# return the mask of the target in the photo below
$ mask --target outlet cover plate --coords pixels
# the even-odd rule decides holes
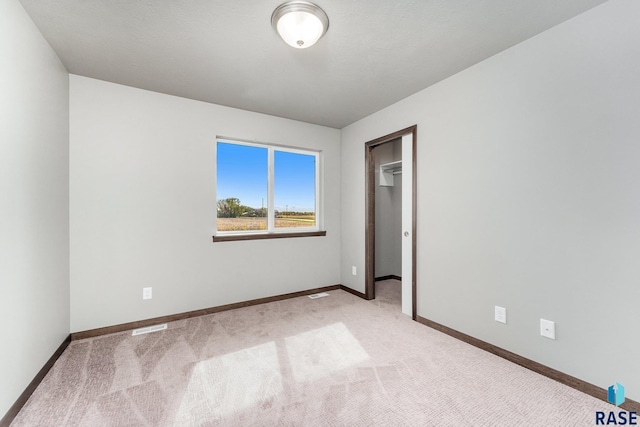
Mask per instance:
[[[142,295],[143,300],[153,299],[152,298],[152,287],[147,287],[143,288],[143,297]]]
[[[543,319],[540,319],[540,334],[545,337],[555,340],[555,322]]]
[[[498,306],[495,306],[495,321],[506,324],[507,323],[507,319],[506,308]]]

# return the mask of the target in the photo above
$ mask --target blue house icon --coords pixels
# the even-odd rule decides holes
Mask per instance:
[[[625,389],[623,385],[617,382],[615,384],[608,387],[608,401],[613,404],[617,406],[621,405],[625,400]]]

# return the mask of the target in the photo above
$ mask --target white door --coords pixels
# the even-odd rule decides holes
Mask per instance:
[[[412,207],[413,197],[413,182],[412,178],[413,174],[413,133],[402,136],[402,238],[402,312],[412,317],[412,293],[413,271],[412,267],[413,253],[412,237],[413,211]]]

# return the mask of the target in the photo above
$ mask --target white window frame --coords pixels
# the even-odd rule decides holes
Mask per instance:
[[[252,142],[231,138],[217,136],[216,140],[215,153],[214,158],[216,183],[214,191],[215,203],[216,210],[214,216],[214,236],[238,236],[290,234],[316,232],[321,230],[321,172],[321,151],[307,149],[267,143],[256,142]],[[267,230],[222,231],[217,230],[217,203],[218,199],[217,184],[218,174],[217,167],[218,143],[232,144],[267,149],[267,208]],[[315,156],[315,225],[307,227],[297,227],[275,228],[275,190],[274,186],[275,172],[275,151]]]

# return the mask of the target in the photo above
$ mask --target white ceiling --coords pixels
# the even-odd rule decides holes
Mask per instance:
[[[19,0],[71,73],[178,96],[339,128],[354,122],[599,4],[602,0],[315,0],[330,16],[329,32],[314,47],[298,50],[287,46],[272,29],[269,18],[281,0]]]

